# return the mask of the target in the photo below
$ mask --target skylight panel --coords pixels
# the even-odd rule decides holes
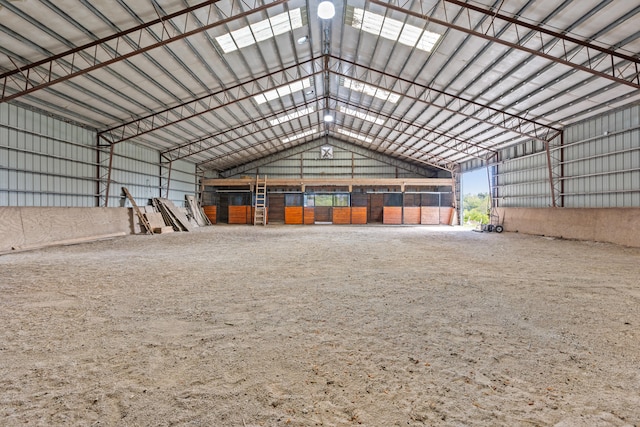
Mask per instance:
[[[300,139],[313,134],[316,133],[316,127],[312,129],[295,135],[288,138],[285,138],[281,140],[282,143],[286,143]]]
[[[231,32],[231,35],[237,45],[238,49],[257,43],[256,42],[250,28],[248,27],[243,27],[239,29]]]
[[[298,81],[264,92],[253,97],[255,102],[259,105],[263,104],[270,101],[277,99],[304,89],[311,86],[311,79],[306,79]]]
[[[348,78],[344,78],[343,86],[352,90],[364,93],[371,96],[396,104],[399,99],[400,95],[391,92],[374,86],[352,80]]]
[[[301,7],[287,12],[276,15],[272,17],[238,29],[227,34],[215,37],[216,41],[225,53],[228,53],[240,49],[291,31],[304,25]]]
[[[431,51],[439,39],[440,35],[409,24],[405,24],[401,21],[390,18],[386,18],[382,15],[367,11],[359,8],[349,7],[349,11],[352,12],[351,26],[374,35],[378,36],[429,52]]]
[[[398,38],[402,30],[402,22],[397,20],[389,19],[385,19],[383,23],[380,35],[385,38],[396,41]]]
[[[308,115],[314,112],[314,107],[309,107],[311,108],[306,108],[302,110],[296,111],[292,113],[282,117],[276,118],[270,121],[271,126],[273,126],[287,122],[295,119],[300,117]]]
[[[251,31],[256,42],[264,41],[274,36],[274,34],[272,30],[271,25],[269,20],[263,20],[251,25],[250,26]]]
[[[422,31],[420,28],[408,25],[406,25],[402,30],[398,40],[401,43],[410,46],[415,46],[419,39]]]
[[[233,39],[230,34],[225,34],[223,35],[215,38],[217,42],[225,53],[230,52],[237,49],[237,48]]]
[[[373,116],[360,111],[341,106],[339,106],[338,109],[341,112],[345,114],[359,118],[363,120],[371,122],[380,125],[384,124],[384,120],[378,117]]]
[[[361,134],[355,133],[338,127],[337,132],[350,137],[369,143],[372,143],[373,141],[372,139]]]
[[[430,32],[425,30],[416,47],[423,50],[430,52],[438,41],[440,37],[440,35],[436,33]]]

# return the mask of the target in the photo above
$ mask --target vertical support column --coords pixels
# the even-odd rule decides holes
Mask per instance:
[[[108,207],[110,187],[113,164],[114,149],[115,145],[110,143],[104,144],[100,144],[100,139],[103,138],[99,133],[96,138],[97,162],[97,192],[96,205],[99,206]]]

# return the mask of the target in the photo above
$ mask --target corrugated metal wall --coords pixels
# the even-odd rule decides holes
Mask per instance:
[[[329,179],[372,178],[421,178],[422,176],[388,164],[333,146],[333,159],[321,158],[320,147],[277,161],[243,173],[241,175],[255,176],[258,172],[262,175],[285,178],[325,178]]]
[[[194,195],[197,191],[197,187],[198,183],[196,173],[196,168],[195,164],[187,162],[183,160],[173,162],[171,169],[168,198],[177,206],[180,207],[185,206],[185,195]],[[162,178],[163,197],[166,197],[166,174],[162,173]]]
[[[0,106],[0,206],[96,206],[96,166],[95,133],[90,130],[38,113],[3,102]]]
[[[556,203],[558,207],[582,207],[587,208],[610,207],[640,207],[640,105],[632,105],[568,126],[563,132],[563,138],[558,137],[551,142],[550,148],[551,173]],[[499,151],[498,162],[492,163],[493,187],[492,194],[496,207],[548,207],[553,205],[547,156],[544,144],[538,141],[529,141],[523,144]],[[461,170],[471,170],[477,163],[464,164]]]
[[[99,151],[96,147],[96,132],[40,113],[3,102],[0,106],[0,206],[50,206],[89,207],[104,203],[99,196],[98,183],[105,179],[108,151]],[[161,167],[159,151],[124,142],[114,146],[108,207],[124,206],[121,187],[127,187],[138,203],[145,206],[151,197],[166,196],[166,180],[162,173],[166,168]],[[169,198],[179,206],[183,206],[185,194],[196,195],[197,181],[195,165],[184,161],[177,161],[172,166]]]
[[[640,106],[636,105],[570,126],[566,129],[562,159],[563,177],[563,206],[568,207],[640,207]]]
[[[553,205],[550,191],[546,152],[544,150],[544,144],[538,141],[529,141],[527,143],[504,150],[500,154],[504,161],[492,167],[492,195],[496,206],[507,207],[548,207]]]

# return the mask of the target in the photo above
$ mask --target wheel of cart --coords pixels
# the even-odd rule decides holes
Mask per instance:
[[[501,221],[499,214],[496,209],[492,208],[490,212],[490,222],[487,226],[487,231],[493,231],[498,233],[502,233],[504,230],[503,222],[504,220],[504,216]]]

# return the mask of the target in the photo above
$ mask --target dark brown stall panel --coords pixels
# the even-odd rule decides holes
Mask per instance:
[[[269,223],[284,223],[284,194],[268,194]]]
[[[351,193],[351,206],[354,207],[367,207],[368,205],[368,201],[369,195],[366,193]]]
[[[332,207],[324,206],[317,206],[314,208],[315,222],[318,223],[331,223],[332,221]]]
[[[383,223],[383,204],[384,200],[383,198],[383,194],[369,194],[370,197],[368,221],[370,223]]]
[[[229,201],[229,197],[227,193],[219,193],[219,205],[217,210],[217,214],[218,218],[217,219],[219,223],[228,223],[228,213]]]

